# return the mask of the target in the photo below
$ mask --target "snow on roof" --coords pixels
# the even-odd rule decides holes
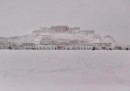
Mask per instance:
[[[60,41],[61,40],[65,42],[66,40],[70,41],[68,40],[73,40],[82,41],[83,43],[83,41],[87,43],[114,43],[114,41],[112,37],[108,36],[101,36],[98,34],[86,35],[78,33],[79,34],[75,33],[77,34],[73,33],[55,33],[49,32],[46,32],[39,34],[37,38],[34,39],[34,42],[37,42],[43,39],[43,38],[47,38],[48,39],[49,37],[49,40],[56,41]]]

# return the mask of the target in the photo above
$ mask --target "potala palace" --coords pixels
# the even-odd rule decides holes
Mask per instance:
[[[75,27],[71,28],[67,26],[53,26],[49,28],[47,27],[41,27],[37,30],[32,31],[32,33],[25,35],[21,36],[17,36],[8,38],[0,38],[0,46],[1,50],[2,48],[19,49],[29,49],[46,50],[90,50],[94,48],[95,49],[113,49],[115,47],[116,43],[116,41],[110,35],[102,36],[94,32],[96,31],[92,30],[82,30],[78,27]]]

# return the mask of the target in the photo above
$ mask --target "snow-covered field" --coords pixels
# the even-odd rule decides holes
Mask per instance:
[[[90,51],[92,50],[87,51],[79,50],[74,51],[68,50],[70,51],[64,50],[66,51],[57,50],[59,51],[53,50],[49,51],[45,50],[37,51],[39,50],[27,50],[29,51],[23,50],[0,50],[0,91],[130,91],[130,51]]]

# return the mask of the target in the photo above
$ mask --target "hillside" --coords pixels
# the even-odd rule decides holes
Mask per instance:
[[[58,44],[67,45],[65,44],[70,45],[70,44],[75,45],[89,44],[100,43],[109,43],[116,44],[116,42],[112,36],[106,35],[108,36],[103,36],[96,33],[95,32],[94,30],[80,30],[80,28],[74,27],[75,28],[70,28],[66,26],[54,26],[50,28],[40,28],[39,30],[35,30],[31,33],[26,35],[20,36],[18,36],[6,38],[1,37],[0,40],[0,46],[5,45],[13,45],[13,44],[17,45],[21,45],[23,43],[27,43],[25,42],[31,43],[35,43],[39,45],[41,41],[44,42],[51,44],[57,45]]]

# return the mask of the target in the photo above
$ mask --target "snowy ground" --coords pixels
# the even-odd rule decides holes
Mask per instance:
[[[67,50],[63,51],[59,50],[58,51],[54,50],[49,51],[45,50],[38,51],[38,50],[35,51],[31,50],[25,51],[27,50],[9,50],[0,50],[0,91],[130,91],[130,51],[90,51],[92,50],[87,51],[79,50],[76,51],[72,50],[67,51]]]

